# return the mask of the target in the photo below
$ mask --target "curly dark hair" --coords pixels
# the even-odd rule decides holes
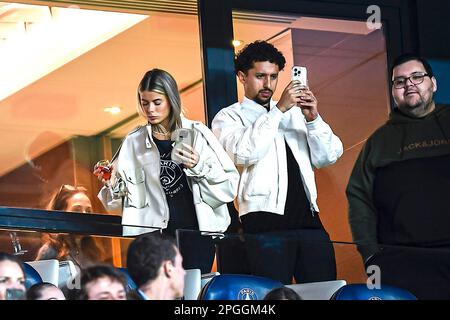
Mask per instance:
[[[165,261],[170,261],[175,264],[175,258],[177,255],[176,245],[175,241],[172,237],[154,232],[141,235],[135,238],[128,248],[127,263],[127,267],[130,275],[138,287],[141,287],[145,284],[157,278],[159,270]]]
[[[243,49],[239,51],[235,58],[235,71],[237,75],[239,70],[247,74],[247,71],[253,67],[254,62],[263,62],[268,61],[277,65],[278,65],[280,71],[284,69],[286,61],[282,53],[276,48],[271,44],[265,41],[256,41],[247,45]]]

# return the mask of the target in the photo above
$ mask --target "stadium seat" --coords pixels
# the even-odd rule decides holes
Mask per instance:
[[[201,270],[199,269],[186,269],[184,291],[184,300],[197,300],[199,294],[201,290]]]
[[[307,283],[286,285],[288,287],[292,289],[304,300],[330,300],[333,295],[336,291],[342,287],[347,284],[345,280],[334,280],[332,281],[328,281]]]
[[[201,276],[201,288],[205,287],[206,284],[216,276],[220,275],[220,273],[218,272],[213,272],[209,273],[203,274]]]
[[[392,286],[386,285],[381,285],[381,289],[369,289],[366,284],[350,284],[342,287],[332,296],[331,300],[418,300],[415,296],[407,290]]]
[[[249,275],[227,274],[223,274],[214,277],[209,281],[201,291],[199,298],[201,300],[263,300],[266,294],[273,289],[278,288],[284,285],[280,282],[272,279]]]
[[[56,286],[58,286],[59,274],[59,261],[55,259],[50,259],[48,260],[43,260],[26,262],[26,263],[34,268],[39,274],[42,280],[42,282],[47,282],[52,284]]]
[[[127,269],[128,268],[116,268],[124,274],[127,280],[127,284],[128,288],[130,291],[139,289],[138,288],[138,287],[134,281],[131,277]]]
[[[39,273],[29,264],[28,263],[24,263],[25,275],[26,277],[25,286],[27,290],[33,285],[36,284],[41,283],[43,282],[41,277]]]
[[[209,273],[205,274],[201,274],[201,269],[186,269],[184,292],[183,300],[197,300],[202,288],[212,279],[217,276],[221,274],[218,272]]]
[[[74,280],[79,274],[79,268],[75,266],[74,262],[69,260],[64,260],[66,261],[59,261],[59,274],[58,285],[61,289],[69,285],[69,283],[74,284],[75,284],[75,280]]]

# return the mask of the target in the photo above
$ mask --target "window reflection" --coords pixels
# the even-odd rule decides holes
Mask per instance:
[[[125,135],[142,122],[136,114],[135,88],[145,71],[152,67],[156,67],[169,70],[178,80],[185,114],[191,119],[205,121],[198,23],[194,10],[185,10],[180,14],[168,13],[161,9],[137,14],[80,9],[61,6],[53,7],[0,2],[0,41],[2,90],[0,94],[2,148],[0,156],[0,205],[13,207],[46,208],[54,190],[64,184],[84,186],[92,203],[92,212],[107,213],[96,196],[101,185],[92,174],[93,165],[100,159],[110,159]],[[36,40],[44,34],[45,41]],[[7,70],[14,70],[13,75]]]

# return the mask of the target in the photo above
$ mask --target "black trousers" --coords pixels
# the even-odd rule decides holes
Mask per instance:
[[[202,274],[210,273],[213,265],[215,254],[215,243],[211,236],[203,235],[198,231],[190,231],[178,230],[176,233],[176,237],[178,244],[179,250],[183,258],[183,265],[184,269],[200,269]]]
[[[394,286],[408,290],[420,300],[450,300],[450,247],[444,248],[418,248],[384,247],[370,258],[365,264],[366,268],[370,266],[378,266],[380,269],[380,275],[381,285],[385,284]]]
[[[270,232],[245,236],[245,243],[247,259],[250,267],[250,272],[255,275],[267,277],[277,280],[285,284],[291,284],[293,276],[297,283],[303,283],[334,280],[336,279],[336,266],[333,246],[326,231],[322,229],[303,229],[299,230],[284,232]]]
[[[247,215],[242,217],[242,222],[245,235],[245,242],[246,254],[249,265],[250,272],[255,275],[263,276],[278,280],[285,284],[291,284],[293,276],[297,284],[301,283],[336,280],[336,266],[334,249],[328,234],[323,227],[317,214],[309,220],[306,227],[292,226],[292,230],[287,229],[285,217],[280,217],[274,214],[257,213]]]

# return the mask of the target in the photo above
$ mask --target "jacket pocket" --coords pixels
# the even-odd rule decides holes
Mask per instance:
[[[127,207],[143,208],[143,207],[147,206],[147,202],[145,180],[145,173],[143,168],[137,168],[133,171],[123,171],[125,177],[126,183],[127,192],[126,199],[124,205]]]
[[[248,200],[250,198],[256,196],[267,196],[270,192],[270,187],[273,183],[271,175],[270,168],[268,170],[264,170],[264,168],[259,165],[252,165],[247,171],[247,175],[245,181],[245,188],[243,191],[244,198]]]

